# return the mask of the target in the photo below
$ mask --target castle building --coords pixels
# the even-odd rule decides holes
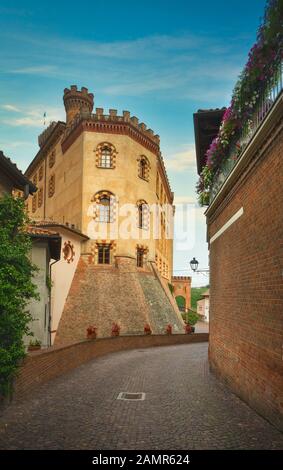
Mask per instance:
[[[28,199],[28,210],[31,218],[39,224],[54,223],[67,226],[83,234],[80,249],[80,256],[73,277],[68,276],[66,300],[61,312],[56,312],[57,319],[61,318],[54,337],[62,342],[81,339],[88,324],[96,322],[102,336],[109,334],[112,321],[120,322],[122,333],[139,333],[143,330],[145,322],[151,323],[153,331],[163,331],[166,323],[173,323],[176,332],[182,331],[182,321],[167,285],[171,280],[173,257],[173,198],[159,146],[159,136],[125,110],[121,116],[112,108],[107,115],[102,108],[97,108],[93,114],[94,96],[84,87],[80,90],[74,85],[65,89],[63,99],[66,112],[66,122],[53,122],[39,137],[39,151],[24,174],[38,187],[38,192]]]

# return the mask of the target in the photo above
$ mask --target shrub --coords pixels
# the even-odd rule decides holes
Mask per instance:
[[[15,375],[20,362],[26,354],[26,349],[23,340],[24,335],[32,335],[29,326],[32,319],[31,314],[26,310],[28,303],[31,299],[39,299],[35,286],[32,281],[32,277],[37,269],[31,262],[29,258],[29,254],[31,249],[31,241],[30,237],[25,230],[28,220],[24,206],[24,201],[20,198],[15,198],[7,195],[0,199],[0,394],[4,395],[8,395],[11,388],[12,379]]]
[[[199,315],[195,312],[191,310],[187,312],[186,317],[187,323],[188,323],[192,326],[194,326],[197,322],[199,319]]]

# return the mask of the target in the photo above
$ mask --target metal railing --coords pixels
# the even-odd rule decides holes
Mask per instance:
[[[212,202],[230,173],[243,152],[272,109],[282,93],[283,87],[283,61],[281,61],[272,79],[265,85],[256,101],[251,115],[244,123],[240,131],[231,143],[227,151],[227,156],[221,165],[214,177],[213,183],[210,195],[210,203]]]

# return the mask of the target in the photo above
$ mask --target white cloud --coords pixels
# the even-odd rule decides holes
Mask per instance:
[[[165,158],[165,163],[168,170],[168,171],[181,172],[190,168],[194,169],[195,171],[196,167],[196,161],[195,148],[194,144],[188,144],[187,146],[187,150],[182,151],[174,154]]]
[[[18,113],[21,113],[21,116],[13,117],[14,118],[6,117],[2,118],[1,122],[6,125],[18,127],[18,126],[29,127],[44,128],[44,120],[47,126],[51,121],[56,121],[64,119],[64,111],[62,108],[50,107],[36,105],[32,106],[32,105],[27,108],[20,107],[16,107]],[[44,118],[44,113],[46,113],[46,118]]]
[[[2,108],[8,111],[16,112],[20,112],[20,109],[17,107],[13,105],[9,104],[3,104],[5,105],[1,105],[1,109]]]

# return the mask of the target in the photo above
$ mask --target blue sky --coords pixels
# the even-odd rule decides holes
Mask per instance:
[[[88,87],[95,95],[95,106],[130,111],[161,136],[161,148],[177,203],[190,202],[189,239],[183,247],[175,246],[174,261],[175,275],[192,274],[189,270],[189,261],[194,255],[200,262],[200,267],[208,267],[208,254],[206,240],[206,224],[202,209],[196,206],[195,186],[197,179],[194,148],[193,114],[196,110],[224,106],[228,104],[236,80],[247,59],[248,51],[255,41],[257,28],[264,10],[265,0],[239,0],[235,2],[203,0],[148,0],[138,1],[96,0],[80,2],[64,1],[0,1],[0,30],[1,50],[0,73],[0,148],[24,171],[37,151],[37,136],[43,129],[43,112],[47,113],[47,120],[65,119],[62,101],[63,89],[72,84]],[[194,285],[207,284],[208,278],[200,274],[193,276]]]

